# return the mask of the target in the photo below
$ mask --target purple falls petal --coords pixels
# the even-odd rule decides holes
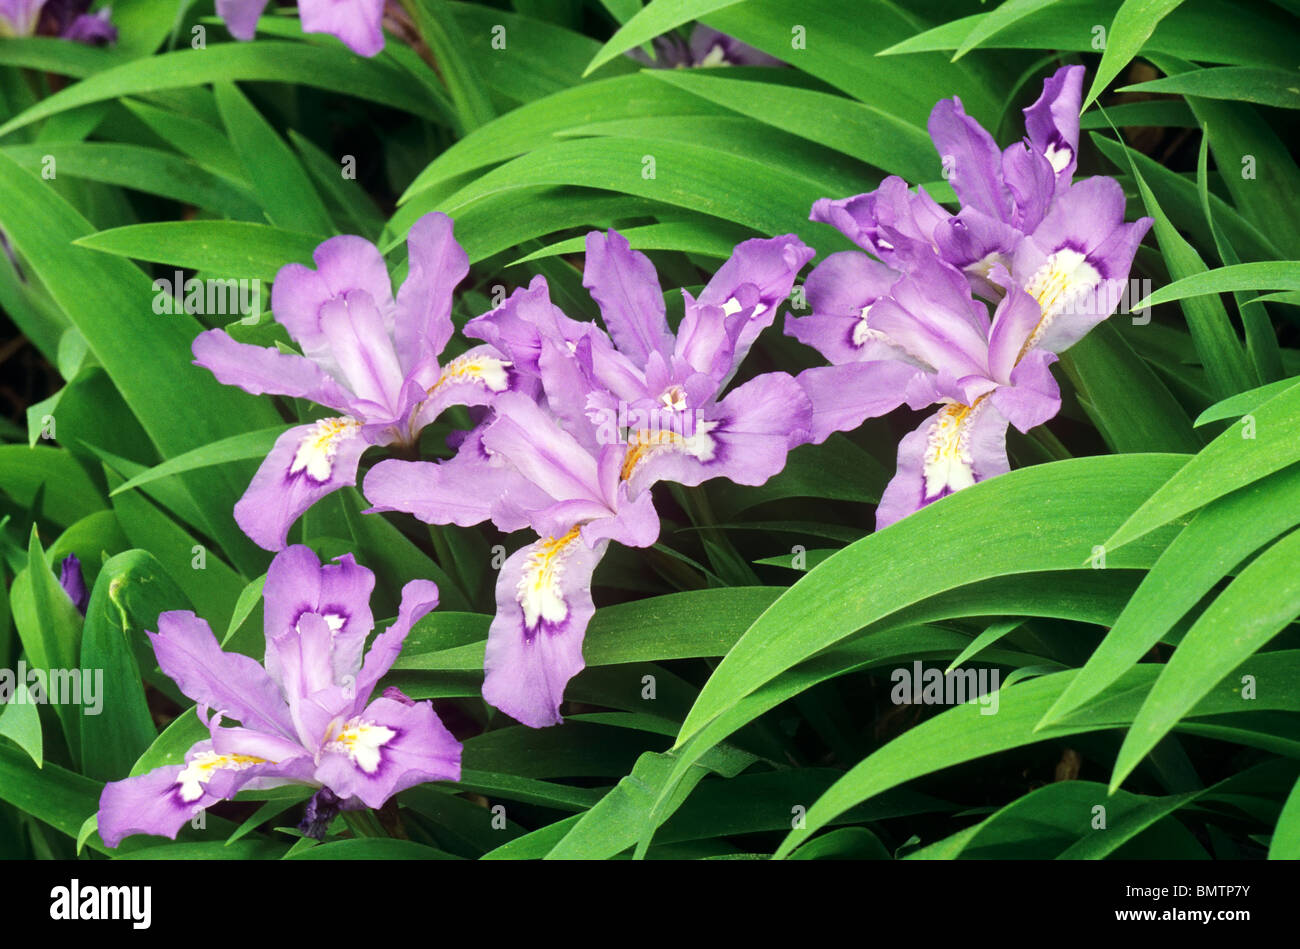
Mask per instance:
[[[582,641],[594,610],[590,587],[592,575],[606,548],[607,541],[588,549],[576,528],[563,536],[543,538],[515,552],[503,565],[496,586],[497,611],[490,628],[485,657],[484,700],[521,723],[537,729],[562,722],[559,710],[568,681],[584,668]]]

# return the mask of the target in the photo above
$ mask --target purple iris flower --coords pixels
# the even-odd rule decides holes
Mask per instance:
[[[361,237],[341,236],[324,241],[313,254],[318,270],[291,263],[280,270],[273,285],[272,304],[276,318],[302,348],[304,356],[236,342],[222,329],[201,333],[192,345],[196,364],[210,369],[219,380],[254,394],[270,393],[305,398],[344,414],[291,428],[280,436],[233,513],[247,536],[269,551],[284,548],[289,527],[310,506],[329,493],[355,483],[360,456],[371,445],[413,445],[423,427],[450,405],[485,405],[511,386],[510,365],[489,347],[478,346],[440,366],[438,358],[454,331],[450,316],[453,290],[468,272],[468,256],[454,239],[451,219],[434,212],[415,222],[408,239],[410,270],[394,301],[389,275],[378,249]]]
[[[22,37],[39,35],[60,37],[88,45],[103,45],[116,42],[117,30],[109,21],[111,11],[107,6],[94,14],[88,13],[91,0],[0,0],[0,37]]]
[[[544,278],[536,278],[497,309],[466,324],[466,335],[486,340],[535,384],[533,394],[508,393],[495,400],[493,417],[465,437],[455,458],[439,464],[385,461],[371,469],[363,489],[376,510],[403,510],[429,522],[467,525],[490,519],[503,531],[531,527],[541,537],[506,560],[497,581],[497,610],[486,649],[484,696],[490,703],[533,728],[558,723],[565,683],[583,668],[581,642],[592,613],[591,576],[609,541],[644,547],[656,541],[659,524],[648,487],[662,479],[693,486],[716,476],[759,485],[783,468],[788,451],[810,437],[812,406],[797,381],[786,373],[763,374],[721,395],[757,335],[772,323],[799,270],[814,253],[792,236],[744,242],[694,300],[687,294],[684,319],[676,335],[669,330],[661,288],[652,263],[615,232],[588,234],[585,283],[600,307],[608,331],[570,319],[551,303]]]
[[[215,802],[233,798],[240,790],[298,784],[329,790],[312,809],[380,807],[398,791],[429,781],[459,781],[461,745],[442,724],[429,701],[414,703],[404,696],[370,698],[380,678],[389,670],[413,624],[437,605],[436,585],[419,579],[404,586],[398,618],[364,650],[374,623],[369,604],[375,575],[347,554],[324,566],[306,546],[291,546],[273,559],[264,588],[266,651],[264,666],[246,656],[222,651],[207,623],[187,610],[161,613],[157,633],[149,633],[160,668],[194,701],[211,735],[188,750],[184,764],[161,767],[142,775],[107,784],[100,799],[98,830],[108,847],[116,847],[125,836],[142,833],[174,838],[182,826]],[[221,727],[224,717],[239,721],[240,727]]]
[[[325,33],[335,36],[354,52],[361,56],[373,57],[384,48],[384,38],[381,26],[385,0],[298,0],[298,9],[303,31],[310,33]],[[240,40],[250,40],[255,36],[257,22],[269,0],[216,0],[216,12],[224,21],[232,36]]]
[[[86,587],[79,558],[74,554],[70,554],[61,562],[60,577],[60,585],[80,613],[84,616],[88,605],[89,597],[89,592]]]
[[[929,128],[961,206],[954,215],[898,177],[887,178],[875,192],[840,200],[823,199],[814,205],[811,218],[833,225],[870,254],[852,251],[829,255],[804,284],[812,315],[787,321],[786,332],[822,352],[833,365],[806,371],[799,378],[814,404],[813,442],[853,428],[906,402],[914,409],[938,402],[946,407],[901,443],[898,472],[876,512],[879,528],[952,491],[1007,470],[1004,436],[1008,422],[1023,431],[1052,417],[1060,401],[1047,364],[1114,311],[1122,296],[1136,249],[1152,222],[1149,217],[1125,224],[1123,191],[1113,178],[1095,177],[1074,183],[1083,67],[1063,67],[1045,82],[1042,96],[1025,111],[1027,139],[1000,152],[990,135],[963,111],[959,98],[939,102],[931,113]],[[997,306],[992,323],[971,292]]]
[[[695,24],[688,42],[684,41],[675,32],[658,37],[652,41],[656,58],[651,58],[639,49],[630,51],[628,55],[645,65],[660,68],[710,67],[731,65],[750,66],[784,66],[782,61],[719,31],[702,24]]]

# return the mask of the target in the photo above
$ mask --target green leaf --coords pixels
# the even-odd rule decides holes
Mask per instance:
[[[1147,575],[1088,662],[1040,722],[1040,727],[1054,723],[1101,692],[1147,653],[1159,641],[1166,638],[1175,623],[1252,553],[1300,521],[1300,466],[1275,473],[1210,503],[1178,534]]]
[[[1300,73],[1290,70],[1230,66],[1194,70],[1122,87],[1119,92],[1169,94],[1248,102],[1287,109],[1300,109]]]
[[[134,489],[160,479],[184,472],[228,462],[265,457],[278,437],[286,430],[281,426],[231,436],[178,455],[128,480],[113,490],[110,496]]]
[[[457,20],[453,17],[450,5],[443,0],[417,0],[406,8],[413,14],[421,38],[425,41],[451,96],[461,136],[491,121],[495,113],[477,68],[475,58],[466,54],[466,43]]]
[[[1264,261],[1245,263],[1219,268],[1179,279],[1157,290],[1138,304],[1137,309],[1200,295],[1251,290],[1300,290],[1300,261]]]
[[[219,276],[241,277],[271,282],[283,265],[292,262],[310,262],[319,237],[250,222],[197,220],[130,225],[89,234],[74,241],[77,246],[120,256],[192,269]]]
[[[589,63],[582,75],[587,76],[612,59],[661,35],[685,23],[699,19],[716,10],[736,4],[741,0],[653,0],[620,27]]]
[[[1203,411],[1193,423],[1198,427],[1216,421],[1238,418],[1253,411],[1265,402],[1299,383],[1300,379],[1292,378],[1280,380],[1233,395],[1216,403]]]
[[[10,699],[0,710],[0,735],[9,739],[28,754],[38,768],[43,767],[43,736],[39,713],[36,705],[31,702],[26,683],[16,682]]]
[[[144,631],[158,631],[158,615],[165,610],[186,609],[190,605],[154,556],[143,550],[130,550],[106,561],[95,584],[87,610],[81,665],[86,670],[103,670],[100,713],[87,716],[82,726],[84,739],[83,774],[103,781],[122,778],[157,737],[141,681],[141,664],[155,665]]]
[[[229,81],[266,81],[302,84],[331,91],[347,90],[348,94],[397,108],[425,118],[437,118],[424,98],[411,92],[409,83],[401,73],[376,60],[368,60],[336,45],[258,41],[245,43],[224,43],[203,49],[183,50],[139,59],[98,72],[46,98],[0,127],[0,138],[33,122],[81,105],[147,93]]]
[[[104,501],[84,470],[68,452],[46,445],[27,447],[26,445],[0,445],[0,489],[20,507],[31,508],[44,487],[42,514],[61,526],[67,526],[105,507]]]
[[[1268,853],[1268,859],[1300,859],[1300,780],[1297,781],[1285,803],[1274,830]]]
[[[1105,543],[1106,551],[1112,551],[1158,527],[1199,508],[1213,500],[1300,460],[1300,442],[1290,436],[1300,419],[1300,381],[1260,405],[1249,419],[1251,424],[1229,428],[1191,459],[1150,497]]]
[[[1146,44],[1161,20],[1180,6],[1183,0],[1124,0],[1111,23],[1102,57],[1092,83],[1082,104],[1081,111],[1086,111],[1113,79],[1121,73]]]
[[[358,838],[324,843],[286,857],[295,860],[452,860],[460,858],[443,851],[407,840],[376,838]]]
[[[1038,11],[1053,5],[1058,0],[1005,0],[1001,4],[978,20],[957,49],[952,58],[955,62],[969,51],[1013,24]]]
[[[1251,562],[1215,600],[1186,633],[1160,675],[1126,735],[1116,761],[1110,784],[1116,789],[1160,739],[1235,667],[1251,673],[1250,657],[1300,614],[1300,539],[1300,533],[1292,533],[1280,539]],[[1268,689],[1272,684],[1266,678],[1261,686]]]
[[[1194,302],[1185,301],[1182,310],[1214,396],[1221,398],[1249,387],[1252,380],[1245,353],[1224,307],[1218,299],[1198,300]],[[1154,228],[1161,252],[1173,280],[1205,272],[1206,268],[1200,256],[1191,245],[1177,230],[1161,208],[1140,172],[1130,158],[1130,167],[1138,186],[1147,211],[1154,219]]]
[[[232,82],[219,82],[214,85],[216,101],[229,138],[234,145],[270,223],[279,227],[298,229],[324,237],[332,233],[333,226],[324,204],[307,174],[289,147]]]

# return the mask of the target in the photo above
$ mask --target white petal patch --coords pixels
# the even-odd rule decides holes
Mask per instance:
[[[203,796],[205,785],[211,780],[214,770],[229,770],[242,771],[257,764],[266,763],[266,759],[245,755],[222,755],[206,750],[195,755],[178,775],[177,780],[180,786],[180,798],[187,803],[195,801]]]
[[[333,727],[327,733],[327,738],[322,750],[345,754],[363,773],[373,774],[378,770],[381,760],[381,749],[396,736],[396,732],[384,726],[354,718],[348,721],[331,740],[328,736]]]
[[[290,476],[305,471],[308,476],[319,483],[329,480],[340,440],[354,436],[362,423],[349,417],[338,417],[319,420],[310,432],[301,439],[289,470]]]
[[[948,404],[931,424],[927,437],[927,443],[923,461],[924,487],[924,500],[929,501],[975,484],[972,458],[969,445],[971,424],[980,410],[983,403],[978,402],[974,407],[957,404]]]
[[[730,316],[742,311],[744,307],[736,297],[731,297],[722,305],[722,309],[725,316]],[[768,310],[767,305],[760,302],[755,307],[749,319],[757,319]]]
[[[1087,259],[1085,255],[1071,248],[1063,248],[1050,255],[1030,279],[1025,289],[1039,303],[1042,314],[1040,321],[1023,348],[1021,355],[1038,343],[1056,316],[1073,311],[1081,305],[1101,282],[1101,274]]]
[[[551,624],[562,623],[568,615],[568,606],[564,598],[561,583],[566,561],[575,544],[580,542],[580,528],[576,525],[560,537],[549,537],[538,540],[532,544],[516,589],[516,598],[523,612],[526,629],[535,630],[543,620]]]
[[[1058,146],[1054,143],[1049,144],[1044,154],[1054,171],[1059,174],[1069,163],[1074,157],[1073,151],[1066,145]]]
[[[452,360],[443,368],[436,384],[429,390],[430,394],[445,385],[458,382],[477,382],[493,392],[503,392],[508,386],[508,369],[513,363],[497,358],[484,355],[465,354]]]

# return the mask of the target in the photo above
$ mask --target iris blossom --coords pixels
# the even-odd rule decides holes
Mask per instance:
[[[90,0],[0,0],[0,37],[23,37],[39,35],[60,37],[89,45],[101,45],[116,42],[118,30],[109,22],[110,10],[106,7],[94,14],[88,12]]]
[[[413,445],[423,427],[450,405],[484,405],[510,387],[510,365],[487,346],[476,347],[441,366],[438,358],[454,331],[450,316],[453,290],[468,272],[467,254],[454,239],[451,220],[442,214],[428,214],[414,224],[408,240],[410,270],[394,301],[389,276],[380,252],[364,238],[343,235],[323,242],[314,253],[317,271],[294,263],[281,268],[273,285],[272,302],[275,317],[302,348],[303,356],[236,342],[219,328],[198,335],[193,346],[196,364],[210,369],[219,380],[254,394],[273,393],[311,400],[343,414],[289,429],[280,436],[233,513],[247,535],[267,550],[283,549],[290,525],[318,499],[355,481],[360,457],[369,445]]]
[[[308,548],[294,545],[274,558],[264,588],[266,649],[265,666],[246,656],[222,651],[207,623],[186,610],[161,613],[157,633],[149,633],[160,668],[194,701],[211,735],[188,750],[184,762],[106,785],[100,800],[97,829],[109,848],[133,833],[172,837],[204,809],[243,790],[298,784],[323,789],[318,804],[378,808],[400,791],[426,781],[459,780],[461,746],[440,721],[429,701],[416,703],[392,689],[370,701],[377,683],[393,664],[412,625],[437,605],[436,585],[419,579],[404,586],[398,619],[364,648],[374,624],[369,604],[375,576],[347,555],[323,566]],[[225,718],[238,720],[239,727],[222,727]]]
[[[298,0],[298,10],[304,32],[331,34],[359,55],[372,58],[384,48],[382,22],[385,0]],[[226,24],[232,36],[240,40],[252,40],[255,34],[257,22],[267,5],[268,0],[216,0],[216,11]]]
[[[668,328],[662,292],[652,264],[615,232],[589,234],[584,282],[599,305],[608,331],[570,319],[551,303],[544,278],[514,293],[503,305],[466,325],[465,334],[486,340],[534,384],[533,397],[513,392],[496,399],[493,417],[464,438],[456,457],[442,464],[383,461],[368,474],[364,491],[376,510],[402,510],[431,523],[473,524],[489,519],[506,532],[530,526],[541,538],[508,558],[497,580],[497,608],[486,650],[484,696],[494,706],[533,728],[558,723],[565,685],[583,666],[581,641],[593,612],[591,576],[610,539],[633,547],[653,544],[660,528],[648,487],[661,479],[694,486],[714,476],[756,485],[782,470],[789,449],[809,439],[811,406],[798,383],[784,372],[761,375],[719,398],[756,337],[772,320],[811,251],[791,236],[743,243],[694,301],[687,295],[684,319],[676,335]]]
[[[950,492],[1008,469],[1002,437],[1008,421],[1023,431],[1052,417],[1038,410],[1060,399],[1045,366],[1114,311],[1122,297],[1137,246],[1152,223],[1149,217],[1125,224],[1123,191],[1114,179],[1098,176],[1074,183],[1083,67],[1065,67],[1046,80],[1041,98],[1025,110],[1026,139],[1000,152],[990,135],[964,112],[958,98],[937,103],[928,126],[961,207],[952,215],[920,189],[913,193],[901,178],[888,177],[874,193],[815,203],[811,218],[834,225],[870,254],[852,251],[829,255],[804,284],[812,315],[787,321],[786,332],[820,351],[833,365],[806,371],[799,377],[814,404],[814,442],[906,403],[915,409],[938,401],[947,407],[901,444],[898,473],[876,512],[879,528]],[[1007,408],[1017,390],[1039,393],[1033,411]],[[970,296],[972,292],[998,307],[990,326],[986,310]],[[967,377],[984,381],[963,393],[950,385]],[[909,320],[925,325],[929,345],[922,346]],[[1011,364],[1005,364],[1008,338],[1019,339]],[[966,281],[964,299],[954,277]]]

